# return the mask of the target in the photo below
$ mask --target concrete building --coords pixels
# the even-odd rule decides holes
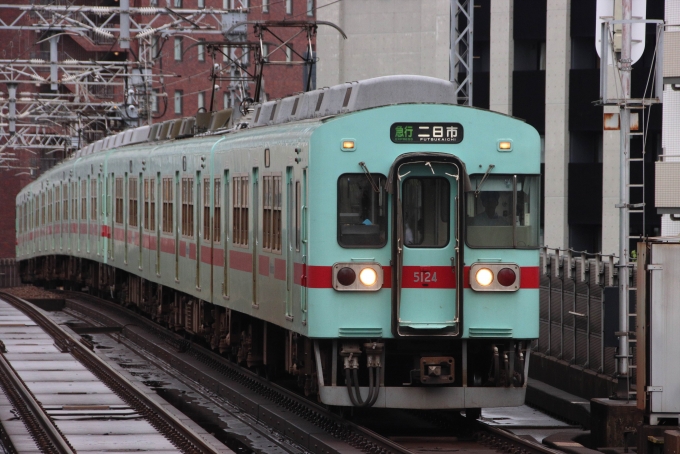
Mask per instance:
[[[596,2],[564,0],[474,0],[473,65],[473,105],[522,118],[535,127],[544,140],[543,181],[544,202],[543,223],[544,245],[616,255],[618,248],[618,209],[614,206],[619,200],[619,131],[604,131],[602,114],[619,108],[593,105],[599,98],[599,60],[596,50]],[[320,30],[317,40],[319,60],[317,76],[319,86],[390,74],[418,74],[449,79],[449,52],[451,31],[450,0],[414,1],[405,0],[382,1],[376,0],[318,0],[317,19],[337,23],[349,36],[345,42],[332,32]],[[653,197],[654,163],[661,152],[661,107],[656,105],[640,114],[645,126],[645,151],[642,136],[634,136],[631,142],[632,158],[644,158],[631,166],[631,184],[645,184],[645,214],[631,214],[631,235],[659,234],[660,220],[654,209]],[[654,26],[647,26],[646,45],[643,55],[633,67],[632,98],[643,98],[656,44]],[[664,19],[664,0],[647,0],[646,18]],[[631,203],[643,202],[642,187],[631,187]]]

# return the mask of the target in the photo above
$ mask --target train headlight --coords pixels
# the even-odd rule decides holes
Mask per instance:
[[[513,292],[518,290],[520,282],[520,267],[512,263],[473,263],[470,268],[470,273],[469,277],[470,287],[475,291]]]
[[[362,284],[369,287],[374,285],[377,280],[377,274],[375,270],[371,268],[363,268],[360,273],[359,278]]]
[[[476,282],[480,285],[486,287],[490,285],[493,281],[494,276],[492,271],[487,268],[481,268],[476,272],[475,277]]]
[[[368,263],[342,262],[333,265],[332,278],[332,284],[334,289],[338,291],[376,291],[381,289],[383,284],[383,270],[380,264],[373,262]]]

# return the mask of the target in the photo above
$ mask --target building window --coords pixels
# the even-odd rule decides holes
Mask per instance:
[[[205,0],[198,0],[198,2],[197,7],[201,9],[204,8],[205,8]]]
[[[291,0],[285,0],[285,10],[286,14],[292,14],[293,6],[293,1]]]
[[[128,224],[132,227],[138,226],[138,187],[136,178],[130,178],[128,182],[129,184],[129,193],[128,191],[129,199],[129,213]]]
[[[228,9],[232,9],[232,4],[231,0],[223,0],[223,9],[228,10]]]
[[[182,8],[182,0],[174,0],[173,3],[175,8]]]
[[[262,44],[262,55],[263,61],[268,62],[269,60],[269,49],[268,44]]]
[[[231,100],[230,93],[228,92],[224,92],[223,95],[223,99],[224,109],[227,109],[231,107]]]
[[[282,221],[281,214],[281,176],[263,176],[264,191],[263,198],[263,249],[267,251],[276,252],[281,252],[281,225]]]
[[[314,0],[307,0],[307,16],[314,16]]]
[[[203,41],[204,40],[199,41],[199,42],[197,46],[197,58],[199,62],[204,62],[205,60],[205,45]]]
[[[182,235],[192,237],[194,232],[194,207],[193,198],[194,180],[190,177],[184,177],[182,180],[181,192],[182,206]]]
[[[174,110],[175,114],[177,114],[181,115],[183,111],[182,101],[183,93],[181,90],[176,90],[174,94]]]
[[[199,112],[200,110],[205,108],[205,93],[203,92],[199,92],[197,95],[197,106]]]
[[[286,55],[286,62],[292,62],[293,60],[293,51],[291,46],[289,45],[285,47]]]
[[[247,47],[243,47],[242,50],[242,54],[241,61],[244,66],[247,66],[249,63],[249,48]]]
[[[181,37],[175,37],[174,40],[174,60],[177,61],[182,61],[183,47],[183,38]]]
[[[264,13],[268,13],[269,11],[269,0],[262,0],[262,12]]]
[[[123,223],[123,208],[124,204],[123,199],[123,178],[115,178],[115,221],[118,225]]]
[[[172,178],[162,178],[162,199],[163,203],[162,208],[162,231],[168,233],[173,233],[173,191]]]
[[[233,182],[233,244],[246,247],[248,246],[248,192],[249,188],[248,183],[249,180],[247,176],[234,177]]]

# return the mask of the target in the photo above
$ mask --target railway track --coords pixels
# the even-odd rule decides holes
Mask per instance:
[[[355,423],[339,416],[282,387],[276,385],[232,363],[226,359],[159,326],[147,319],[116,304],[82,293],[66,292],[66,312],[110,328],[120,328],[121,338],[140,347],[200,385],[214,395],[223,397],[259,423],[287,438],[303,452],[335,453],[360,452],[383,454],[391,453],[458,452],[503,452],[511,454],[554,454],[558,452],[538,443],[476,421],[466,421],[464,417],[450,412],[412,412],[416,418],[429,419],[432,430],[427,436],[396,436],[369,429],[359,421]]]
[[[78,339],[55,323],[47,315],[30,303],[7,293],[0,292],[0,298],[25,314],[53,338],[55,346],[63,353],[69,353],[81,364],[106,385],[139,415],[182,452],[193,454],[211,453],[215,454],[229,451],[217,448],[205,440],[202,435],[195,432],[163,407],[135,387],[124,377],[95,354],[87,344]],[[43,406],[37,400],[6,359],[3,352],[0,362],[3,389],[21,418],[30,434],[42,452],[55,453],[72,453],[76,451]]]

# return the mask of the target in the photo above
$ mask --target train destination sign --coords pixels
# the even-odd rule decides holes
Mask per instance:
[[[458,123],[395,123],[391,125],[390,132],[391,141],[395,143],[436,143],[457,144],[463,141],[463,126]]]

